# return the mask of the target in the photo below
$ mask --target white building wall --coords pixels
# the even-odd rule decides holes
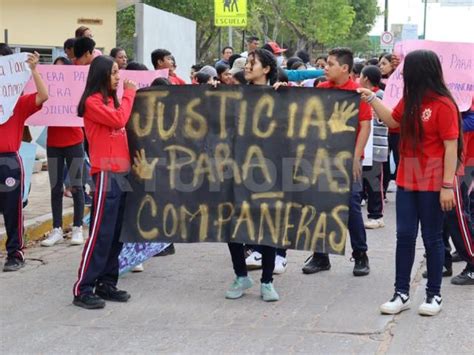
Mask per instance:
[[[169,50],[175,58],[177,63],[177,74],[187,82],[190,82],[189,75],[191,66],[196,63],[196,22],[177,15],[143,4],[135,4],[136,18],[136,28],[137,42],[136,55],[137,61],[145,64],[149,69],[153,69],[151,61],[151,52],[156,49],[160,48]]]

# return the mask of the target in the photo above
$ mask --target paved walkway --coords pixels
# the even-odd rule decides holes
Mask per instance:
[[[27,250],[28,265],[17,273],[0,273],[0,354],[7,354],[147,354],[166,353],[199,354],[281,354],[294,353],[317,354],[472,354],[472,334],[474,314],[474,288],[454,286],[445,278],[442,291],[445,300],[443,312],[433,319],[418,316],[416,311],[423,298],[425,282],[421,277],[424,266],[422,245],[419,239],[413,276],[411,309],[395,317],[379,315],[378,306],[391,296],[394,277],[394,195],[390,194],[391,201],[387,206],[387,228],[369,232],[369,253],[372,271],[368,277],[354,278],[348,252],[346,257],[332,257],[332,270],[316,275],[302,275],[301,267],[308,253],[289,250],[289,265],[286,273],[275,277],[275,285],[281,296],[281,302],[269,304],[260,301],[258,284],[242,299],[230,301],[223,296],[233,277],[230,257],[225,244],[176,245],[177,255],[149,260],[142,274],[126,274],[120,281],[119,286],[131,292],[132,298],[128,304],[108,303],[104,310],[88,311],[72,306],[72,286],[75,280],[81,249],[64,243],[51,248],[32,247]],[[460,272],[463,265],[455,264],[455,273]],[[251,273],[255,280],[259,280],[259,271]]]

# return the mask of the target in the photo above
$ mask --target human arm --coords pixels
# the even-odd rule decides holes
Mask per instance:
[[[384,105],[381,100],[377,98],[376,94],[374,94],[371,90],[363,88],[357,88],[357,92],[361,94],[361,99],[366,102],[370,104],[374,110],[378,118],[386,124],[390,128],[397,128],[401,125],[393,118],[392,112],[394,112],[389,108]]]
[[[32,75],[35,85],[37,91],[35,99],[35,103],[37,107],[41,106],[45,102],[48,100],[48,92],[47,88],[42,79],[37,69],[37,65],[39,61],[39,55],[36,51],[32,54],[28,54],[28,58],[26,62],[27,62],[31,71]]]
[[[458,143],[456,138],[452,140],[445,140],[443,141],[445,149],[444,161],[443,182],[443,186],[440,192],[440,201],[441,207],[443,211],[449,211],[455,207],[455,203],[454,192],[452,187],[452,183],[454,180],[456,170],[457,162],[457,153]]]
[[[133,104],[136,93],[136,84],[128,80],[124,80],[124,90],[121,105],[117,108],[105,105],[101,96],[99,95],[90,96],[86,101],[87,107],[86,111],[88,120],[107,126],[111,128],[118,129],[125,127],[130,117]]]
[[[317,70],[310,69],[312,70],[285,70],[286,73],[289,81],[302,81],[308,79],[314,79],[324,75],[324,70],[320,69],[315,69]]]

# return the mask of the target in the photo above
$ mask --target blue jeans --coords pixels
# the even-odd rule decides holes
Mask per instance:
[[[443,221],[444,215],[439,201],[440,193],[429,191],[409,191],[400,187],[397,189],[396,202],[397,236],[396,257],[396,272],[395,291],[408,294],[410,286],[410,277],[415,255],[416,240],[418,232],[418,225],[421,224],[422,237],[426,252],[428,277],[426,291],[428,296],[440,295],[444,257],[443,228]]]
[[[367,242],[367,235],[363,220],[361,208],[361,203],[362,181],[356,181],[355,179],[352,185],[351,196],[349,204],[349,212],[348,227],[353,254],[352,252],[353,257],[357,257],[368,251]],[[317,258],[330,260],[327,253],[316,252],[314,254]]]

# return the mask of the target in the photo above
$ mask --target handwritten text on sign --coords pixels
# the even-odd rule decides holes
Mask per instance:
[[[10,118],[13,113],[14,108],[23,91],[26,84],[30,78],[31,72],[26,62],[27,58],[27,53],[20,53],[18,54],[4,56],[0,56],[0,124],[5,123]]]
[[[85,87],[88,74],[89,66],[55,65],[42,65],[38,67],[40,74],[48,89],[49,99],[43,106],[42,110],[31,116],[26,123],[32,126],[83,126],[83,122],[82,118],[77,117],[77,107]],[[118,96],[121,97],[123,90],[123,79],[129,79],[135,81],[140,88],[148,87],[155,78],[160,77],[168,77],[168,70],[150,71],[132,71],[120,70],[120,76],[121,80],[118,91]],[[35,88],[33,82],[29,82],[24,92],[34,92]]]
[[[412,40],[398,43],[394,52],[404,57],[410,52],[419,49],[425,49],[434,51],[438,56],[441,62],[446,85],[452,94],[461,111],[467,111],[471,106],[474,93],[474,43],[456,43]],[[401,63],[390,77],[386,86],[383,101],[389,106],[394,108],[403,95],[403,79],[402,75],[403,69],[403,63]]]
[[[136,97],[133,112],[127,127],[133,165],[122,233],[122,241],[131,242],[155,241],[164,242],[233,242],[268,245],[283,248],[314,250],[340,254],[344,252],[351,182],[351,174],[359,100],[357,94],[343,91],[297,88],[285,89],[275,92],[272,88],[252,86],[210,88],[208,87],[171,87],[140,91]]]

